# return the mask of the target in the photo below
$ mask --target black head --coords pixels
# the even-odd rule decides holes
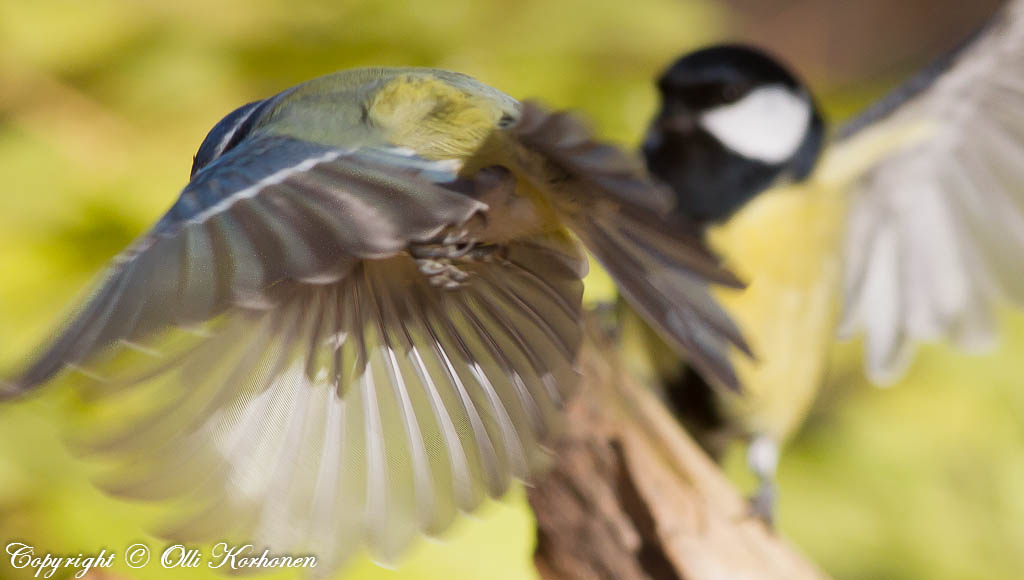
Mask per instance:
[[[643,150],[651,172],[671,185],[677,191],[680,211],[701,222],[714,222],[726,219],[747,201],[782,178],[801,180],[811,173],[823,143],[824,124],[812,97],[801,82],[777,61],[759,50],[740,45],[719,45],[691,53],[677,60],[657,81],[662,105],[647,134]]]

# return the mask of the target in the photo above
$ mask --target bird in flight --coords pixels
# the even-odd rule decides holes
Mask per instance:
[[[515,99],[459,73],[417,68],[373,68],[330,74],[236,109],[215,126],[197,150],[190,180],[166,215],[114,260],[91,296],[20,374],[0,384],[1,395],[12,398],[61,377],[71,381],[99,406],[85,446],[115,466],[103,487],[124,497],[183,501],[178,515],[161,534],[191,541],[234,538],[290,553],[316,552],[324,574],[364,545],[380,561],[393,561],[419,533],[440,534],[462,512],[503,494],[512,478],[527,478],[546,461],[545,446],[557,430],[561,407],[577,382],[576,358],[581,342],[581,293],[588,264],[578,240],[604,265],[647,321],[717,383],[738,386],[728,355],[729,344],[744,346],[737,329],[709,294],[709,284],[739,285],[704,245],[690,221],[670,214],[676,196],[648,179],[642,161],[595,139],[578,118]]]

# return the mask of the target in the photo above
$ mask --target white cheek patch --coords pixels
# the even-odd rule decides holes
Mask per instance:
[[[709,110],[700,117],[699,124],[726,147],[745,157],[771,164],[783,162],[794,154],[802,142],[811,119],[811,107],[806,100],[786,87],[774,85],[755,90],[736,102]]]

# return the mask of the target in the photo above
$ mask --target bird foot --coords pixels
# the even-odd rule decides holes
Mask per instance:
[[[469,275],[457,266],[449,259],[445,258],[437,259],[426,258],[415,260],[420,271],[427,276],[431,285],[445,289],[450,290],[456,289],[463,285],[468,279]]]
[[[459,229],[443,233],[443,237],[435,238],[437,242],[412,245],[409,249],[410,254],[417,259],[456,259],[461,258],[472,252],[477,245],[476,241],[470,238],[467,229]]]
[[[427,276],[431,285],[449,290],[457,289],[469,281],[470,274],[459,266],[470,263],[490,261],[497,254],[498,246],[488,245],[479,245],[474,241],[465,239],[465,232],[452,234],[448,233],[440,244],[420,244],[409,247],[409,253],[414,259],[420,271]]]

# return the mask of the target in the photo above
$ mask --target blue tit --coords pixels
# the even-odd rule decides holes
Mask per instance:
[[[582,341],[581,294],[588,263],[577,239],[607,268],[645,319],[716,381],[735,386],[728,345],[743,344],[735,327],[709,294],[710,283],[738,284],[703,244],[695,227],[671,215],[673,192],[648,180],[641,160],[595,140],[578,118],[514,99],[461,73],[412,68],[372,68],[335,73],[241,107],[218,122],[197,150],[190,180],[165,216],[114,260],[95,292],[19,376],[1,385],[8,397],[65,376],[101,404],[87,446],[115,464],[106,488],[126,498],[186,498],[189,509],[163,530],[163,535],[190,541],[232,537],[281,552],[320,554],[319,573],[327,573],[364,545],[378,561],[393,562],[417,535],[443,533],[460,511],[472,511],[487,497],[502,496],[513,478],[526,479],[546,463],[545,445],[558,430],[561,408],[577,381],[576,358]]]
[[[1024,2],[1013,2],[973,40],[911,80],[831,137],[825,135],[822,117],[808,89],[778,61],[754,48],[732,45],[704,49],[679,59],[657,80],[662,104],[648,131],[643,151],[651,172],[674,188],[683,214],[702,224],[706,241],[749,286],[741,291],[724,289],[715,292],[747,338],[755,357],[734,357],[744,392],[731,393],[696,373],[649,337],[639,341],[653,363],[647,367],[708,450],[719,455],[730,440],[747,439],[749,464],[762,483],[753,499],[758,512],[770,520],[779,448],[803,422],[824,378],[829,346],[837,335],[850,338],[863,332],[867,375],[877,383],[890,383],[907,368],[916,342],[947,339],[967,348],[991,343],[993,306],[1006,302],[1024,304],[1024,162],[1024,86],[1013,73],[1024,67]]]

